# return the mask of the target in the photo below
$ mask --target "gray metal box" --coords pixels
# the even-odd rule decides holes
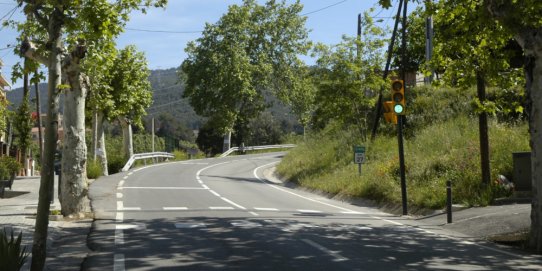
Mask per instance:
[[[531,191],[532,187],[531,174],[531,152],[516,152],[511,155],[513,155],[513,180],[515,187],[515,191]]]

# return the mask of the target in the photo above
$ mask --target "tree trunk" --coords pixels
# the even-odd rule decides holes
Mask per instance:
[[[133,150],[132,132],[132,128],[131,124],[126,118],[122,117],[119,118],[123,131],[123,142],[125,157],[127,161],[134,153]]]
[[[48,103],[46,127],[45,133],[44,154],[42,158],[42,173],[40,182],[39,197],[35,226],[32,249],[31,271],[39,271],[43,270],[46,258],[46,243],[47,239],[50,205],[49,191],[54,181],[54,156],[58,138],[57,134],[58,126],[59,98],[60,89],[58,88],[61,83],[61,54],[63,49],[62,32],[62,16],[61,11],[55,10],[51,15],[48,26],[49,38],[48,43],[51,47],[50,53],[47,61],[48,71]]]
[[[488,124],[488,117],[486,112],[481,112],[479,115],[479,139],[480,147],[481,167],[482,183],[485,185],[489,185],[491,176],[490,175],[490,168],[489,147]],[[479,101],[483,104],[486,99],[486,90],[485,81],[483,75],[478,71],[476,75],[477,87],[477,92]]]
[[[542,62],[542,46],[540,46],[538,52],[533,56],[527,57],[526,69],[526,77],[529,108],[529,123],[531,154],[532,180],[532,194],[531,227],[530,246],[535,249],[538,253],[542,253]]]
[[[25,142],[27,143],[25,144],[20,144],[23,146],[19,146],[21,149],[21,155],[23,167],[24,167],[22,176],[27,176],[28,168],[28,161],[27,157],[28,153],[28,147],[29,146],[25,145],[30,143],[23,138],[28,136],[27,135],[19,134],[20,143]],[[23,76],[23,103],[19,106],[23,106],[23,104],[27,104],[26,110],[22,109],[19,113],[23,113],[24,114],[28,113],[29,103],[28,105],[29,95],[29,79],[28,72],[25,71]],[[25,128],[21,130],[31,131],[26,130],[27,128],[28,127],[23,127]],[[23,116],[26,118],[31,117],[27,115],[28,116]],[[26,71],[26,60],[25,62],[25,69]],[[18,132],[22,132],[24,131],[20,131]]]
[[[95,108],[92,115],[92,133],[91,144],[90,155],[94,161],[97,159],[97,151],[98,145],[97,144],[98,139],[97,128],[97,109]]]
[[[106,149],[105,140],[105,135],[103,127],[104,119],[104,113],[100,111],[98,111],[96,115],[96,120],[97,148],[98,148],[97,153],[97,157],[101,164],[102,170],[102,175],[104,176],[108,176],[108,166]]]
[[[38,157],[42,158],[43,156],[43,144],[42,127],[41,114],[41,110],[40,95],[38,82],[36,80],[35,84],[36,104],[37,117],[38,133],[40,156]],[[37,76],[37,71],[36,73],[36,78]]]
[[[64,135],[62,153],[62,162],[61,205],[61,211],[64,216],[74,215],[79,213],[88,211],[88,185],[86,173],[87,152],[85,138],[85,100],[87,89],[84,76],[80,72],[79,61],[82,57],[73,53],[64,60],[63,69],[66,82],[70,85],[70,88],[65,90],[64,105]]]

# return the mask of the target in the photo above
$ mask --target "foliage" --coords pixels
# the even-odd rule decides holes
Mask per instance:
[[[181,140],[193,142],[195,140],[194,135],[192,130],[187,127],[181,122],[168,112],[164,112],[159,115],[158,116],[155,121],[155,128],[156,132],[154,133],[158,136],[163,137],[173,138],[178,141]]]
[[[114,110],[110,111],[107,117],[111,119],[118,117],[128,118],[129,122],[137,126],[142,126],[142,116],[146,113],[145,109],[151,105],[152,101],[152,93],[150,83],[148,79],[150,72],[147,65],[147,61],[143,53],[137,52],[135,46],[128,46],[119,51],[111,68],[111,79],[110,84],[112,92],[110,93],[114,106]]]
[[[0,116],[7,116],[8,114],[8,106],[9,102],[8,101],[4,96],[5,94],[3,93],[1,94],[0,95]],[[0,117],[0,138],[3,134],[4,135],[7,125],[7,119],[4,117]]]
[[[212,125],[206,123],[203,127],[200,128],[196,142],[200,150],[202,150],[205,154],[209,156],[213,156],[217,154],[222,152],[222,142],[223,138],[222,134],[218,130],[214,129]]]
[[[127,162],[124,155],[121,151],[123,146],[123,140],[121,136],[106,136],[106,147],[108,167],[108,173],[113,174],[119,172],[126,163]],[[135,133],[134,136],[134,153],[144,153],[152,151],[152,136],[149,134],[139,134]],[[155,151],[165,151],[165,143],[163,138],[155,137]]]
[[[382,52],[385,45],[384,30],[374,25],[373,20],[367,11],[363,16],[362,25],[364,26],[360,40],[343,36],[343,42],[331,47],[320,44],[315,47],[314,54],[318,56],[316,69],[314,73],[316,84],[318,90],[315,97],[316,109],[313,118],[313,123],[316,128],[322,128],[332,120],[341,122],[347,126],[356,124],[362,134],[371,110],[375,103],[375,93],[381,89],[386,83],[378,72],[382,69],[384,60]]]
[[[17,146],[21,149],[25,151],[30,147],[31,141],[31,130],[33,125],[33,121],[32,121],[29,103],[28,91],[24,91],[25,93],[22,101],[18,108],[13,122],[15,130],[17,134],[16,141]]]
[[[269,1],[263,6],[252,0],[244,0],[242,5],[231,5],[228,10],[217,23],[206,25],[201,38],[189,43],[186,49],[188,57],[183,63],[180,75],[187,85],[184,96],[189,98],[190,103],[198,114],[210,118],[209,125],[214,125],[218,132],[223,134],[232,130],[235,124],[239,122],[241,126],[246,125],[251,118],[258,115],[265,107],[264,92],[269,91],[282,100],[287,100],[290,91],[294,90],[291,81],[295,81],[297,68],[302,65],[297,55],[306,53],[308,49],[307,32],[304,25],[306,18],[299,15],[303,7],[298,1],[288,6],[285,1]]]
[[[21,165],[15,158],[7,156],[3,156],[1,157],[0,158],[0,180],[5,180],[9,179],[12,175],[17,173],[22,167]]]
[[[97,160],[93,160],[89,159],[86,165],[87,166],[86,170],[87,176],[87,178],[92,179],[96,179],[101,176],[103,171],[102,172],[101,163]]]
[[[408,122],[405,131],[408,135],[405,140],[406,171],[409,203],[418,206],[432,208],[442,208],[445,203],[445,180],[453,180],[454,198],[457,202],[473,205],[484,205],[490,203],[492,199],[503,195],[497,186],[489,190],[480,185],[479,152],[477,125],[474,110],[471,106],[469,98],[475,95],[475,90],[422,87],[413,89],[410,98]],[[399,168],[395,130],[390,126],[388,136],[384,135],[377,138],[372,142],[362,142],[352,126],[347,129],[341,122],[331,122],[322,130],[308,135],[305,140],[295,142],[299,146],[292,150],[278,166],[279,173],[289,180],[306,187],[323,191],[332,195],[367,198],[385,202],[400,202]],[[512,179],[512,152],[525,151],[529,150],[527,125],[520,119],[511,115],[495,115],[490,123],[491,178],[495,181],[500,174]],[[363,165],[362,176],[358,176],[357,166],[352,163],[352,147],[356,144],[367,145],[367,163]],[[503,93],[498,90],[491,90],[489,97]],[[519,96],[508,94],[516,100]]]
[[[26,251],[26,246],[23,247],[21,244],[22,240],[22,231],[15,240],[12,230],[11,233],[11,237],[8,238],[8,234],[5,227],[0,233],[0,266],[2,266],[2,270],[9,271],[16,271],[20,270],[26,261],[28,254]]]

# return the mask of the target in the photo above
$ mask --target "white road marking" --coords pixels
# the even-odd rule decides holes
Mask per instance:
[[[119,199],[123,198],[123,194],[122,193],[118,193],[117,191],[116,196],[118,199]]]
[[[301,239],[302,241],[315,248],[335,258],[334,262],[335,261],[345,261],[349,259],[347,258],[346,258],[338,254],[338,252],[334,251],[332,251],[324,247],[319,244],[312,241],[308,239]]]
[[[246,208],[238,204],[237,204],[230,200],[226,198],[222,197],[220,197],[221,199],[234,206],[235,206],[240,209],[245,210],[246,210]]]
[[[124,230],[131,229],[142,230],[146,230],[146,225],[142,223],[135,223],[131,224],[116,224],[115,227],[116,230]]]
[[[315,210],[309,210],[299,209],[296,211],[303,213],[322,213],[321,211]]]
[[[205,189],[209,190],[209,187],[207,185],[203,184],[202,187]]]
[[[128,179],[128,176],[124,176],[123,179],[124,180]]]
[[[256,222],[248,221],[232,221],[230,224],[233,226],[237,227],[248,228],[262,227],[262,224]]]
[[[395,221],[390,220],[381,218],[380,217],[372,216],[370,217],[377,219],[390,223],[401,226],[405,226],[406,225]]]
[[[119,187],[123,187],[125,183],[125,181],[123,180],[121,180],[118,185]]]
[[[133,174],[133,172],[129,172],[127,175],[129,176]],[[135,171],[134,170],[134,172],[135,172]]]
[[[219,206],[212,206],[210,207],[209,208],[209,209],[214,210],[234,210],[234,208],[229,206],[225,207]]]
[[[123,212],[117,212],[116,215],[116,221],[119,222],[123,222],[123,218],[124,218]]]
[[[117,210],[123,210],[123,201],[117,201]]]
[[[258,207],[254,207],[255,210],[262,211],[279,211],[279,209],[275,208],[266,208]]]
[[[188,210],[188,208],[186,207],[163,207],[163,210]]]
[[[182,228],[195,228],[206,227],[206,224],[204,223],[175,223],[175,227],[179,229]]]
[[[124,244],[124,234],[122,229],[116,229],[115,232],[115,245],[116,245],[120,246]]]
[[[254,216],[259,216],[259,214],[251,211],[249,213]]]
[[[261,168],[266,167],[273,164],[275,164],[278,162],[274,162],[272,163],[266,164],[256,168],[253,170],[253,174],[260,182],[273,188],[279,190],[283,192],[288,193],[307,200],[319,203],[323,205],[329,206],[335,208],[345,211],[354,212],[354,210],[349,209],[338,206],[320,201],[318,200],[303,196],[275,185],[272,185],[264,181],[257,175],[257,171]]]
[[[125,207],[121,210],[126,211],[139,211],[142,209],[139,207]]]
[[[197,187],[123,187],[123,189],[134,189],[153,190],[205,190],[209,188]]]
[[[363,212],[351,211],[341,211],[342,214],[364,214]]]
[[[213,190],[209,190],[211,193],[218,197],[220,197],[222,196]]]
[[[125,263],[124,254],[115,254],[114,257],[114,263],[113,270],[116,271],[125,271]]]

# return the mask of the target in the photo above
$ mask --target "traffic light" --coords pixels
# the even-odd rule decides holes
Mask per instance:
[[[406,105],[404,93],[404,81],[402,80],[393,80],[392,83],[392,93],[393,111],[394,113],[399,115],[403,115],[405,111]]]
[[[384,115],[385,120],[389,123],[391,122],[395,124],[397,124],[397,116],[393,111],[393,101],[387,101],[383,103]]]

